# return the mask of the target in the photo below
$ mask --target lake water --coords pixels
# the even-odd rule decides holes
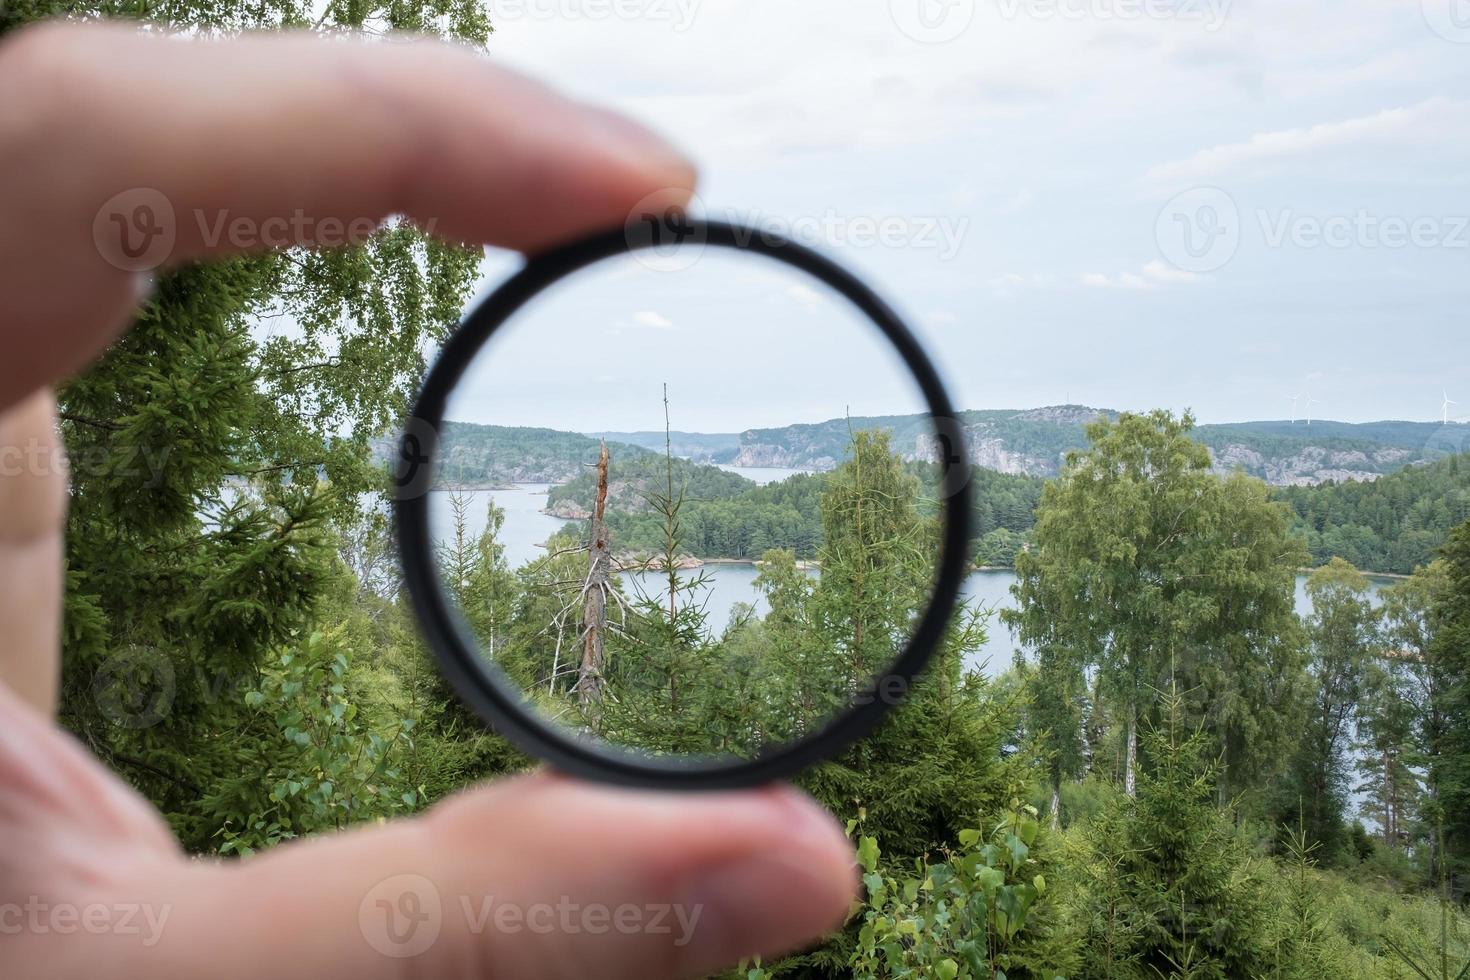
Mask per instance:
[[[485,525],[487,510],[484,501],[487,496],[506,512],[501,538],[510,567],[516,568],[545,554],[544,542],[568,522],[541,513],[547,502],[550,485],[528,484],[504,490],[464,492],[469,501],[467,518],[471,532],[478,533]],[[726,626],[737,603],[752,603],[760,615],[767,610],[753,583],[759,570],[748,564],[710,564],[699,570],[679,572],[683,581],[702,573],[710,584],[700,597],[710,631],[717,631]],[[1009,590],[1016,577],[1009,569],[971,572],[963,586],[963,596],[968,600],[993,611],[1017,607]],[[1004,672],[1012,663],[1017,645],[997,616],[990,617],[987,643],[974,655],[973,662],[992,676]],[[624,580],[634,593],[655,598],[668,594],[660,572],[625,573]],[[451,526],[450,492],[438,491],[431,494],[431,517],[435,530]],[[799,471],[721,467],[763,483],[783,479]],[[1298,613],[1308,615],[1312,608],[1306,592],[1306,576],[1298,576],[1296,602]],[[1394,583],[1388,580],[1372,579],[1374,601],[1381,589]]]

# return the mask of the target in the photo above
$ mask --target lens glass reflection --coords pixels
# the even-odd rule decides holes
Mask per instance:
[[[582,737],[655,754],[749,758],[816,731],[889,669],[930,600],[937,567],[944,446],[916,383],[886,339],[850,302],[819,281],[765,257],[713,248],[675,265],[632,255],[604,261],[561,282],[526,306],[481,349],[449,399],[430,491],[431,528],[440,582],[485,662],[542,717]]]

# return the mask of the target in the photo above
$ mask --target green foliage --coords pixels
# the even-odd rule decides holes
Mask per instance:
[[[1239,474],[1223,479],[1213,474],[1206,449],[1191,438],[1193,419],[1159,412],[1096,422],[1089,427],[1090,449],[1070,455],[1064,473],[1044,490],[1032,549],[1017,557],[1016,609],[1002,614],[1023,643],[1041,652],[1040,681],[1055,693],[1056,712],[1078,700],[1084,671],[1096,670],[1100,696],[1114,705],[1127,733],[1126,768],[1131,774],[1136,719],[1149,710],[1150,692],[1175,675],[1188,684],[1190,717],[1203,724],[1226,763],[1224,786],[1236,790],[1263,785],[1279,765],[1280,741],[1291,728],[1300,682],[1299,656],[1295,645],[1294,576],[1300,551],[1288,535],[1284,508],[1269,501],[1265,485]],[[1049,733],[1046,748],[1058,759],[1075,758],[1081,721],[1075,712],[1037,721],[1033,727]]]
[[[552,507],[564,500],[580,501],[584,509],[589,508],[595,484],[587,485],[588,468],[596,464],[600,448],[599,440],[578,434],[541,428],[491,426],[447,421],[441,429],[435,483],[439,488],[464,489],[492,487],[512,483],[555,483],[587,489],[579,495],[568,486],[556,487],[551,503]],[[635,461],[657,464],[657,456],[632,446],[615,444],[609,447],[619,465],[635,466]],[[374,447],[381,459],[390,461],[396,452],[396,442],[382,439]]]
[[[241,775],[207,794],[201,803],[206,817],[218,821],[219,852],[244,856],[287,839],[411,810],[420,805],[423,790],[406,782],[402,766],[411,747],[416,718],[410,716],[377,723],[361,712],[351,684],[351,660],[341,644],[342,626],[327,634],[313,633],[264,668],[256,685],[242,695],[245,710],[231,739],[233,757]]]
[[[1261,874],[1235,830],[1229,812],[1216,806],[1216,767],[1208,759],[1210,740],[1202,731],[1185,729],[1183,698],[1172,689],[1160,697],[1163,721],[1142,734],[1147,764],[1140,773],[1136,798],[1116,793],[1111,806],[1087,829],[1078,892],[1087,932],[1081,977],[1185,976],[1221,979],[1261,975],[1270,962]]]
[[[1306,437],[1301,426],[1277,431],[1273,422],[1194,427],[1190,436],[1210,448],[1241,447],[1273,458],[1295,455],[1309,445],[1364,457],[1353,466],[1390,475],[1379,481],[1276,488],[1271,492],[1294,510],[1293,531],[1303,538],[1318,564],[1338,556],[1366,570],[1407,573],[1430,558],[1453,525],[1470,517],[1470,457],[1411,453],[1403,441],[1420,430],[1375,424],[1353,427],[1369,434],[1359,438],[1325,435],[1329,423],[1312,427],[1321,433]],[[774,439],[779,463],[830,469],[845,457],[848,419],[819,424],[733,434],[671,433],[677,466],[689,493],[684,517],[689,554],[704,558],[751,559],[771,547],[789,548],[810,559],[821,539],[815,503],[823,477],[818,473],[759,489],[707,463],[736,460],[741,439]],[[549,430],[448,423],[439,482],[444,487],[484,487],[512,483],[555,483],[550,506],[565,517],[588,513],[594,488],[588,468],[596,459],[599,437]],[[1009,568],[1028,543],[1045,480],[976,466],[972,473],[976,564]],[[657,479],[665,433],[600,433],[611,441],[614,460],[625,473],[614,481],[609,521],[621,551],[654,553],[660,530],[643,496],[648,483]],[[1012,413],[970,413],[973,438],[1002,438],[1010,451],[1038,454],[1037,459],[1057,459],[1088,444],[1084,425]],[[921,439],[925,423],[921,417],[884,417],[857,421],[894,439]],[[909,458],[904,465],[931,486],[936,465]],[[373,447],[381,459],[392,458],[394,443],[382,439]],[[1366,458],[1386,452],[1388,462],[1373,464]]]
[[[1055,903],[1046,880],[1050,865],[1037,854],[1045,839],[1033,808],[1017,808],[1004,816],[988,834],[976,829],[961,830],[958,848],[944,853],[942,862],[915,861],[912,874],[896,875],[879,870],[880,849],[874,837],[863,837],[857,850],[866,896],[851,964],[854,980],[884,980],[901,977],[937,977],[960,980],[1064,976],[1071,966],[1067,953],[1047,948],[1045,903]]]
[[[1430,817],[1443,826],[1446,866],[1457,896],[1470,892],[1470,522],[1454,530],[1443,551],[1442,584],[1434,620],[1434,631],[1427,650],[1426,678],[1429,682],[1430,702],[1425,737],[1429,767]]]
[[[1369,581],[1348,563],[1338,559],[1312,573],[1307,586],[1314,610],[1307,623],[1309,667],[1314,689],[1289,779],[1280,786],[1279,814],[1285,824],[1301,806],[1307,840],[1321,846],[1325,857],[1334,862],[1344,859],[1347,848],[1346,806],[1350,785],[1351,763],[1348,752],[1377,644],[1378,617],[1369,598]]]
[[[276,0],[269,5],[232,2],[208,3],[181,3],[163,7],[126,0],[95,0],[81,4],[70,0],[11,0],[0,8],[0,33],[31,22],[58,17],[137,19],[227,34],[256,29],[317,27],[331,29],[371,27],[378,29],[456,37],[483,46],[491,31],[486,8],[472,0],[435,0],[429,3],[380,4],[331,2],[323,11],[310,3]]]
[[[1387,573],[1410,574],[1419,565],[1428,564],[1453,527],[1470,519],[1470,455],[1457,455],[1423,466],[1410,467],[1373,482],[1350,482],[1307,488],[1284,488],[1277,492],[1296,511],[1296,529],[1304,536],[1316,562],[1323,565],[1333,556],[1342,558],[1360,568]]]

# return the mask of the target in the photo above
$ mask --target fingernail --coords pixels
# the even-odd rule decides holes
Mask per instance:
[[[700,959],[725,964],[756,955],[772,956],[810,945],[840,926],[852,900],[849,876],[826,861],[805,856],[772,853],[752,855],[708,868],[697,875],[691,890],[690,914],[699,914],[692,945],[698,945]]]
[[[769,788],[770,804],[777,808],[791,835],[791,839],[802,841],[818,847],[833,848],[844,853],[850,852],[852,848],[835,817],[806,793],[790,785],[780,784]]]

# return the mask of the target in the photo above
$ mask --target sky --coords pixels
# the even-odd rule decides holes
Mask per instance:
[[[1316,418],[1437,420],[1447,393],[1451,419],[1470,415],[1470,0],[875,0],[862,4],[820,0],[491,0],[490,56],[578,97],[623,110],[666,134],[701,166],[700,211],[790,232],[856,270],[911,318],[964,409],[1075,403],[1116,409],[1191,408],[1203,422],[1291,417],[1310,398]],[[702,312],[695,289],[662,275],[619,280],[622,288],[568,307],[590,332],[672,335],[743,329],[726,296]],[[765,333],[726,360],[727,374],[741,374],[743,401],[706,395],[675,427],[735,430],[772,421],[748,410],[788,390],[778,361],[798,358],[814,318],[807,304],[762,310]],[[824,344],[832,372],[860,376],[867,362],[846,361],[853,344]],[[490,254],[483,289],[502,279],[518,259]]]
[[[824,284],[772,260],[731,250],[693,250],[687,253],[611,260],[570,278],[536,298],[482,347],[452,394],[445,416],[454,420],[496,425],[544,427],[573,432],[656,431],[665,428],[664,383],[668,384],[668,425],[675,430],[724,433],[845,417],[922,414],[927,404],[896,353],[856,308]]]

